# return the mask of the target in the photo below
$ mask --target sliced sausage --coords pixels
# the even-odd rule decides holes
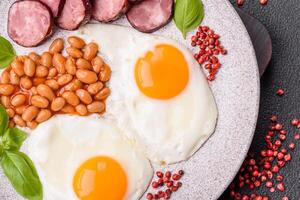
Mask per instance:
[[[65,3],[65,0],[38,0],[40,1],[47,5],[51,10],[54,18],[57,18],[60,14],[62,10]]]
[[[66,0],[66,1],[60,16],[57,18],[56,23],[60,28],[68,30],[73,30],[77,29],[81,25],[82,25],[86,23],[90,20],[91,14],[92,9],[89,0]]]
[[[171,21],[173,13],[174,0],[145,0],[140,3],[135,5],[131,8],[127,14],[127,18],[131,25],[136,29],[142,32],[150,33],[155,31],[164,26]]]
[[[128,0],[113,0],[115,1],[109,0],[92,0],[92,7],[93,5],[92,15],[93,19],[94,19],[101,22],[109,22],[118,19],[122,14],[126,13],[129,7],[129,3]]]
[[[53,18],[51,10],[44,4],[40,2],[33,0],[20,0],[22,1],[17,1],[11,5],[8,15],[8,34],[10,38],[20,45],[26,47],[31,47],[39,45],[42,42],[53,32]]]

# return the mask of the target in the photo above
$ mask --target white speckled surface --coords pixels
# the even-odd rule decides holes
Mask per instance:
[[[223,66],[217,76],[217,80],[212,83],[211,86],[216,99],[219,111],[219,118],[216,130],[214,134],[189,161],[170,166],[169,169],[183,169],[187,172],[182,181],[184,185],[180,190],[172,196],[172,199],[183,200],[204,200],[217,199],[226,188],[234,177],[242,162],[246,154],[251,143],[256,124],[259,105],[259,80],[257,64],[253,48],[248,35],[241,21],[230,4],[227,0],[203,0],[205,7],[206,15],[203,24],[208,25],[221,35],[222,44],[228,49],[229,54],[221,59]],[[21,199],[15,193],[1,172],[0,173],[0,200],[12,200]],[[0,34],[6,36],[6,22],[8,7],[14,0],[0,0]],[[185,43],[188,45],[189,41],[183,41],[173,22],[156,33],[170,37]],[[15,46],[18,53],[26,53],[31,50]],[[45,44],[33,50],[44,49],[48,46],[50,41],[48,40]],[[121,19],[116,23],[128,25],[125,19]],[[55,35],[64,35],[66,32],[57,31]]]

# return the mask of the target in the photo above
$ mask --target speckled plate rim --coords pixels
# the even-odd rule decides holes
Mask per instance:
[[[219,73],[216,81],[211,84],[212,89],[216,97],[217,103],[221,101],[229,101],[224,98],[223,89],[230,94],[225,95],[229,100],[238,101],[229,93],[236,89],[240,92],[244,90],[248,93],[244,95],[253,94],[249,100],[245,102],[245,97],[241,98],[246,105],[240,105],[245,109],[250,110],[235,109],[241,112],[245,112],[247,116],[245,120],[244,113],[234,113],[235,118],[244,123],[248,122],[246,132],[243,132],[242,138],[231,134],[230,141],[224,141],[224,136],[220,134],[221,129],[232,130],[237,133],[238,127],[233,127],[220,117],[215,134],[211,137],[189,161],[185,163],[184,162],[166,167],[171,169],[185,168],[187,173],[183,178],[184,186],[179,192],[174,194],[173,199],[188,200],[200,199],[201,200],[216,199],[224,192],[235,176],[239,169],[250,147],[256,126],[259,108],[260,88],[258,68],[255,54],[253,46],[249,36],[241,20],[231,4],[228,0],[217,0],[213,1],[207,0],[203,0],[204,5],[207,12],[211,12],[204,19],[203,24],[209,25],[219,33],[225,42],[225,47],[230,45],[229,41],[235,33],[229,32],[233,30],[220,29],[220,27],[229,27],[238,32],[238,39],[244,42],[238,45],[231,45],[241,50],[246,49],[247,54],[234,52],[233,54],[240,55],[244,57],[235,59],[244,61],[240,63],[230,60],[230,51],[228,58],[224,57],[224,65]],[[6,200],[19,199],[6,180],[2,178],[3,175],[0,169],[0,199]],[[168,36],[176,40],[181,36],[179,32],[174,31],[174,24],[172,21],[171,24],[155,33]],[[228,83],[233,83],[237,87],[236,82],[238,82],[242,85],[243,81],[228,80],[230,78],[240,78],[244,80],[253,81],[251,89],[247,86],[242,86],[238,88],[231,88],[228,85],[220,86],[223,82]],[[244,66],[248,69],[241,70],[236,74],[232,74],[232,68],[240,70],[231,66],[235,64]],[[0,19],[2,23],[0,33],[6,36],[6,32],[2,30],[6,24],[5,19]],[[7,8],[7,4],[11,4],[12,0],[8,0],[5,3],[0,1],[0,7]],[[226,154],[232,152],[232,156],[226,156],[227,161],[220,155],[216,155],[216,153]],[[0,16],[6,16],[8,10],[0,9]],[[125,19],[121,20],[116,23],[128,25]],[[45,44],[39,48],[43,49],[50,44],[49,39]],[[224,146],[228,147],[227,143],[234,146],[227,149],[219,149]],[[23,48],[18,48],[19,53],[29,51]],[[53,37],[63,35],[59,30]],[[217,19],[228,24],[217,24]],[[226,106],[232,107],[231,102],[226,102]],[[201,173],[200,169],[210,169]],[[173,29],[172,33],[168,33],[169,28]],[[229,110],[222,108],[223,102],[219,110]],[[220,147],[211,145],[220,143]],[[189,47],[189,41],[184,43]],[[242,75],[247,77],[240,77],[236,75]],[[253,74],[241,74],[247,72]],[[197,171],[200,174],[192,174]],[[251,63],[249,67],[246,62]],[[235,148],[240,148],[237,152]],[[218,158],[218,162],[213,160]],[[199,177],[202,178],[199,183]],[[188,36],[189,39],[192,32]],[[231,42],[236,44],[236,41]],[[174,32],[176,36],[173,37]]]
[[[251,48],[251,56],[255,61],[254,72],[256,74],[257,80],[257,86],[256,90],[257,94],[256,99],[256,104],[255,111],[256,109],[256,114],[257,115],[253,116],[254,122],[250,131],[252,133],[249,138],[249,140],[247,144],[245,144],[245,149],[241,154],[240,160],[237,164],[233,174],[232,175],[224,185],[223,190],[218,193],[216,193],[216,199],[218,199],[229,186],[234,179],[243,163],[247,155],[253,140],[254,135],[256,128],[258,117],[260,105],[260,78],[259,71],[256,54],[255,53],[254,47],[249,34],[242,20],[237,12],[233,6],[229,1],[230,0],[225,0],[225,1],[228,6],[232,11],[234,16],[233,17],[241,24],[239,25],[243,27],[244,35],[246,37]]]

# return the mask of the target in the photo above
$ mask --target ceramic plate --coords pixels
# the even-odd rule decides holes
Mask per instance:
[[[221,57],[222,68],[217,75],[217,79],[210,84],[218,106],[219,114],[218,122],[215,133],[209,139],[192,158],[187,161],[166,167],[170,169],[183,169],[187,173],[182,180],[183,186],[179,191],[172,195],[172,199],[183,200],[204,200],[217,199],[228,186],[236,174],[244,159],[252,140],[253,134],[256,126],[259,104],[259,79],[257,63],[253,47],[246,30],[240,19],[231,4],[226,0],[203,0],[205,8],[205,18],[202,24],[207,25],[214,29],[216,33],[220,34],[222,43],[228,51],[228,55]],[[10,200],[21,199],[15,193],[2,173],[0,173],[0,200]],[[155,33],[172,38],[189,46],[189,40],[184,40],[172,21],[168,26]],[[8,9],[13,0],[2,0],[0,3],[0,34],[7,37],[6,30],[6,22]],[[46,50],[50,42],[51,38],[43,45],[34,49],[27,49],[14,45],[19,54],[26,53],[33,51]],[[115,23],[128,26],[128,22],[123,18]],[[53,38],[56,36],[63,36],[69,33],[58,30]],[[191,32],[187,38],[191,38]]]

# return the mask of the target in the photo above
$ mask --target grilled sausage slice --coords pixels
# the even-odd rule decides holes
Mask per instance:
[[[79,28],[82,25],[86,23],[90,20],[91,14],[91,5],[89,1],[90,0],[66,0],[66,1],[60,16],[57,18],[56,23],[60,28],[67,30],[75,30]]]
[[[65,0],[38,0],[42,2],[50,8],[52,12],[54,18],[57,18],[60,14],[64,6],[65,2]]]
[[[51,10],[44,4],[38,1],[32,0],[20,0],[22,1],[17,1],[11,5],[8,15],[8,26],[7,28],[9,37],[20,45],[26,47],[33,47],[38,45],[44,41],[48,36],[52,34],[53,30],[53,18]]]
[[[140,3],[135,5],[131,8],[127,14],[127,18],[131,25],[136,29],[142,32],[150,33],[155,31],[164,26],[171,21],[173,13],[174,1],[175,0],[145,0]]]
[[[115,1],[109,0],[92,0],[93,9],[92,14],[93,19],[94,19],[101,22],[109,22],[117,19],[121,16],[127,11],[129,7],[129,3],[128,0],[113,0]]]

